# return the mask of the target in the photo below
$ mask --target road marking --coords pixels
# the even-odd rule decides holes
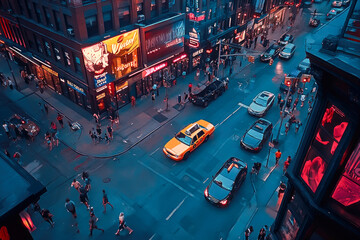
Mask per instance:
[[[270,175],[277,166],[276,165],[272,167],[271,168],[269,172],[269,174],[268,172],[262,180],[265,182]]]
[[[250,107],[242,103],[238,103],[238,105],[246,108],[248,108]]]
[[[187,198],[189,196],[186,196],[178,205],[169,215],[166,219],[168,221],[173,215],[180,207],[184,202]]]
[[[155,170],[151,168],[151,167],[140,161],[137,162],[139,163],[149,170],[151,171],[168,182],[170,183],[177,188],[187,194],[192,197],[194,197],[194,195],[188,191],[165,176],[159,173]]]
[[[141,135],[137,136],[138,140],[143,134],[139,134]]]
[[[243,107],[247,105],[243,105],[242,103],[237,104],[240,106],[229,115],[220,123],[216,124],[215,128],[216,128],[221,125],[233,115],[239,110]]]
[[[155,233],[148,239],[151,240],[155,237],[156,233]]]
[[[209,178],[208,179],[207,177],[203,183],[204,185],[206,183]]]
[[[159,147],[149,155],[151,156],[156,153],[159,149],[161,147]]]

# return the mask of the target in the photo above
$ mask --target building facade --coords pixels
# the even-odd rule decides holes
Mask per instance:
[[[288,180],[288,186],[276,219],[272,228],[274,239],[320,240],[325,239],[360,239],[360,117],[360,38],[359,23],[360,1],[353,1],[350,7],[318,31],[307,44],[306,53],[311,63],[311,73],[314,77],[318,86],[318,91],[312,112],[304,134],[290,170],[287,174]]]

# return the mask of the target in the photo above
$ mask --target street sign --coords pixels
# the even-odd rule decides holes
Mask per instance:
[[[269,142],[269,146],[270,148],[274,148],[274,144],[270,141]]]

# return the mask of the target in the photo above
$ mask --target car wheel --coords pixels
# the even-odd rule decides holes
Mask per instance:
[[[205,140],[204,138],[204,142],[207,142],[209,138],[209,136],[206,136]]]
[[[189,152],[186,152],[183,158],[183,160],[187,160],[190,154]]]

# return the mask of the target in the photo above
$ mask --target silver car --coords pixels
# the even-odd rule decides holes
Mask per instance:
[[[294,44],[290,43],[288,43],[282,50],[279,55],[280,58],[286,59],[290,59],[294,54],[296,47]]]
[[[266,91],[262,91],[264,92],[259,93],[253,100],[248,109],[248,113],[251,115],[261,117],[265,116],[265,115],[269,109],[270,109],[273,104],[275,99],[275,95],[273,93]]]

